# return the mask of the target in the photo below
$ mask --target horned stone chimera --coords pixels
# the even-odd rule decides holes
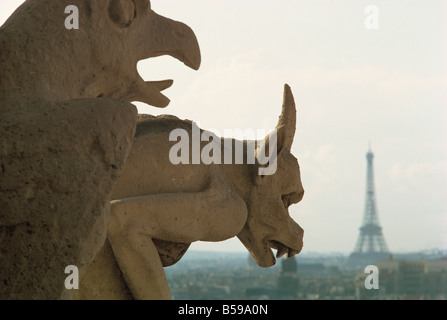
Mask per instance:
[[[112,216],[108,232],[108,240],[81,281],[78,299],[167,299],[171,298],[163,267],[177,263],[193,241],[221,241],[237,236],[260,266],[269,267],[276,263],[272,248],[277,250],[277,258],[287,253],[289,257],[300,252],[303,245],[303,230],[289,215],[288,206],[300,202],[304,194],[298,161],[290,152],[295,134],[296,118],[295,104],[290,87],[285,85],[283,108],[277,126],[277,154],[268,154],[272,157],[277,157],[277,169],[274,175],[259,175],[259,163],[251,164],[183,164],[175,165],[169,162],[169,152],[174,143],[169,141],[170,131],[181,128],[190,132],[192,123],[172,116],[162,116],[156,117],[145,115],[139,117],[135,139],[121,177],[112,193],[111,211]],[[259,145],[256,152],[268,145],[268,136]],[[252,149],[247,147],[252,141],[243,141],[245,153]],[[201,149],[207,143],[202,142]]]
[[[105,241],[109,219],[110,194],[123,167],[135,134],[137,111],[131,101],[141,101],[157,107],[165,107],[170,101],[161,92],[172,84],[171,80],[145,82],[138,74],[136,66],[139,60],[166,54],[173,56],[195,70],[200,66],[200,52],[196,37],[188,26],[155,14],[148,0],[26,0],[0,28],[0,299],[52,299],[69,298],[73,290],[64,290],[64,270],[67,265],[77,265],[82,275]],[[66,30],[65,25],[65,7],[73,5],[79,9],[79,30]]]

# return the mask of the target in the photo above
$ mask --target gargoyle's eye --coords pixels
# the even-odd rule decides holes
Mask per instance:
[[[109,7],[109,14],[111,19],[116,23],[122,27],[129,26],[135,18],[136,14],[136,10],[134,2],[130,0],[111,0]]]

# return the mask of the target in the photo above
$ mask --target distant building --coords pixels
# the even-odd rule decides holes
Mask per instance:
[[[442,259],[432,260],[427,260],[424,267],[424,272],[425,276],[423,282],[423,292],[426,297],[431,298],[442,298],[447,299],[447,257]]]
[[[294,256],[289,258],[285,257],[281,260],[281,268],[278,274],[278,286],[277,295],[279,299],[296,299],[298,294],[298,287],[299,283],[298,278],[298,267],[297,262]]]
[[[447,297],[447,258],[432,260],[395,260],[390,257],[390,259],[377,262],[377,266],[379,270],[380,288],[381,294],[405,296],[416,298],[427,298],[434,299]]]
[[[321,263],[300,263],[299,272],[300,275],[322,275],[326,273],[327,271],[325,266]]]

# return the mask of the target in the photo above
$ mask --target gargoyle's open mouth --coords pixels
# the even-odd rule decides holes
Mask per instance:
[[[188,48],[176,49],[172,50],[168,50],[162,53],[155,53],[150,57],[152,58],[164,55],[168,55],[184,63],[184,65],[194,70],[199,70],[201,63],[201,59],[200,50],[196,39],[191,31],[190,37],[192,38],[189,47],[192,47],[194,49]],[[151,105],[162,108],[168,106],[170,100],[161,92],[169,88],[173,85],[174,81],[170,79],[169,80],[151,81],[145,81],[145,89],[151,101]]]
[[[137,91],[139,94],[137,98],[138,101],[144,102],[156,107],[163,108],[167,106],[170,102],[170,99],[161,92],[173,86],[174,81],[170,79],[169,80],[151,81],[144,81],[143,88]],[[192,69],[197,70],[200,66],[200,51],[194,55],[195,60],[190,61],[188,56],[178,55],[174,52],[174,53],[167,52],[166,55],[170,55],[179,60]]]
[[[138,61],[165,55],[169,55],[183,63],[191,69],[198,70],[201,64],[201,55],[199,45],[196,37],[191,28],[184,24],[161,16],[152,11],[146,27],[147,33],[152,36],[146,41],[142,41],[141,46],[142,54],[138,57]],[[136,101],[144,102],[156,107],[163,108],[169,104],[170,100],[160,92],[172,86],[174,80],[148,81],[141,80],[137,85],[139,87],[132,90],[136,93],[132,98]]]
[[[270,240],[269,243],[270,248],[274,249],[277,251],[276,256],[276,258],[279,258],[286,254],[287,254],[288,257],[291,257],[297,254],[301,251],[301,248],[294,249],[283,244],[282,243],[275,240]]]
[[[277,257],[279,258],[286,254],[291,257],[301,252],[302,248],[303,248],[302,233],[298,233],[297,235],[281,236],[280,234],[281,241],[269,238],[257,239],[246,226],[243,231],[238,234],[238,238],[248,250],[258,265],[262,267],[270,267],[275,265]],[[275,257],[273,250],[276,250],[276,258]]]

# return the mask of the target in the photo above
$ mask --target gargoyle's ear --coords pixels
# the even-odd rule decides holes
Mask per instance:
[[[278,131],[278,153],[283,149],[284,149],[290,152],[295,134],[296,130],[296,107],[293,95],[290,87],[286,84],[284,87],[284,91],[282,111],[277,124],[276,129]],[[283,130],[285,132],[279,132]]]
[[[260,165],[259,172],[260,179],[257,180],[259,184],[262,180],[262,176],[269,175],[276,173],[276,162],[281,153],[286,150],[290,152],[296,130],[296,108],[292,92],[289,86],[286,84],[284,88],[284,92],[282,112],[275,130],[262,140],[257,142],[256,155],[257,163]]]
[[[135,4],[133,0],[110,0],[108,10],[110,18],[121,27],[129,26],[136,17],[136,8]]]

